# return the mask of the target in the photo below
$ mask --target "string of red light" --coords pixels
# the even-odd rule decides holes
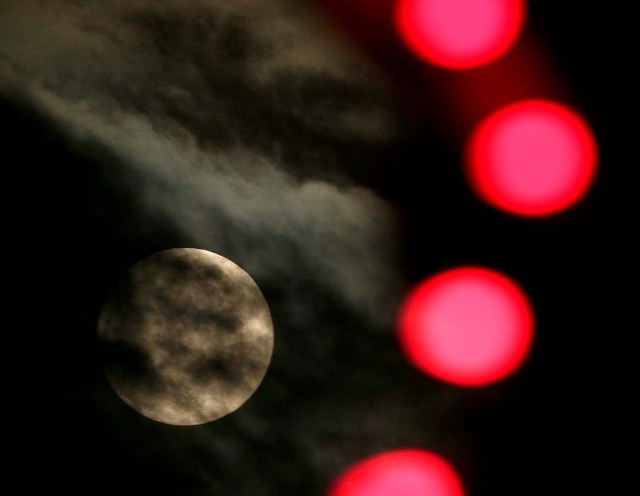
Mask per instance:
[[[320,0],[350,32],[357,43],[391,72],[401,76],[397,80],[419,109],[426,93],[440,93],[448,113],[447,129],[464,146],[464,171],[470,190],[482,201],[508,214],[527,217],[552,215],[578,203],[589,190],[597,171],[597,144],[590,127],[578,112],[562,102],[565,91],[538,47],[523,35],[526,16],[525,0]],[[525,360],[534,339],[534,311],[522,287],[505,275],[484,267],[456,267],[428,277],[409,292],[399,312],[398,340],[407,360],[422,372],[455,385],[469,387],[493,383],[515,372]],[[425,450],[403,449],[372,456],[348,468],[331,486],[329,496],[379,496],[402,495],[463,496],[464,486],[452,466],[440,456]]]

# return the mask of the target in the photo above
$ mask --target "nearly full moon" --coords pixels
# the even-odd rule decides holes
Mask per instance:
[[[108,380],[122,400],[143,415],[157,421],[175,425],[195,425],[213,421],[239,408],[257,389],[266,373],[273,351],[273,327],[268,306],[258,286],[246,272],[226,258],[204,250],[180,248],[163,251],[152,255],[130,268],[108,297],[99,316],[98,333],[104,368]]]

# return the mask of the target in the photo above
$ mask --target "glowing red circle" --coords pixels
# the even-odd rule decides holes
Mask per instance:
[[[491,270],[479,267],[461,267],[442,272],[431,277],[416,286],[408,295],[401,309],[398,324],[398,336],[401,347],[410,362],[420,370],[444,381],[464,386],[480,386],[496,381],[510,374],[522,364],[532,344],[534,328],[533,311],[523,291],[509,278]]]
[[[522,28],[525,16],[525,0],[399,0],[396,12],[396,23],[399,34],[408,47],[419,57],[432,64],[451,69],[466,69],[482,65],[492,61],[504,54],[514,43]]]
[[[373,456],[362,461],[349,468],[336,480],[328,492],[329,496],[464,496],[464,490],[461,482],[457,474],[448,462],[439,456],[427,451],[414,449],[406,449],[393,451]]]
[[[473,132],[467,145],[466,164],[467,177],[472,188],[480,198],[498,208],[511,213],[528,216],[543,216],[565,209],[580,200],[588,190],[594,178],[597,164],[597,147],[595,139],[588,125],[577,113],[565,106],[547,100],[529,100],[510,105],[499,110],[481,122]]]

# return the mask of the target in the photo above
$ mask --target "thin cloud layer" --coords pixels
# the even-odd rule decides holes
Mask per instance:
[[[311,35],[300,27],[287,4],[260,1],[250,7],[260,15],[246,15],[247,5],[201,2],[173,2],[156,7],[156,2],[107,2],[92,4],[60,2],[12,4],[2,26],[5,79],[25,87],[30,100],[64,125],[74,139],[92,140],[106,146],[130,168],[136,184],[132,186],[146,208],[161,213],[194,245],[220,251],[258,277],[287,270],[287,251],[295,251],[308,272],[322,283],[343,294],[354,308],[371,316],[371,322],[388,326],[400,286],[396,266],[396,218],[392,208],[367,189],[349,183],[349,164],[340,159],[335,148],[343,140],[388,141],[395,122],[363,75],[365,64],[355,70],[348,64],[353,60],[319,29]],[[221,231],[220,218],[237,226],[234,232]],[[336,50],[317,49],[318,36]],[[262,240],[260,247],[247,253],[244,246]],[[281,129],[272,130],[274,119],[281,120]],[[296,55],[308,50],[308,57]]]

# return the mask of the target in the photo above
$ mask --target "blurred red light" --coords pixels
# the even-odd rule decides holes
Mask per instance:
[[[465,386],[478,386],[490,383],[509,375],[524,361],[532,343],[534,328],[533,312],[523,291],[512,281],[499,273],[480,267],[461,267],[436,274],[415,287],[406,298],[399,316],[398,333],[400,344],[410,362],[422,371],[447,382]]]
[[[562,105],[547,100],[528,100],[505,107],[482,121],[472,134],[467,147],[466,162],[467,176],[471,186],[479,197],[496,207],[511,213],[529,216],[541,216],[551,214],[573,205],[587,192],[595,174],[597,159],[597,147],[594,137],[585,121],[574,111]]]
[[[405,449],[389,452],[371,457],[360,462],[346,470],[334,483],[328,492],[328,496],[464,496],[464,489],[458,476],[449,463],[439,456],[424,450]]]
[[[400,35],[410,49],[419,57],[432,64],[450,69],[467,69],[489,63],[504,54],[514,43],[521,31],[525,15],[525,5],[523,0],[399,0],[396,12],[396,24]]]

